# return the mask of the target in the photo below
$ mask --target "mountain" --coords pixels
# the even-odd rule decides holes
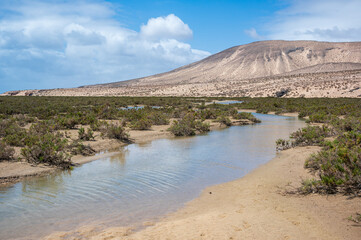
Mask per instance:
[[[92,85],[71,89],[46,90],[41,92],[32,92],[36,95],[141,95],[211,96],[274,96],[276,92],[287,89],[285,96],[294,97],[304,96],[309,97],[356,97],[361,96],[361,42],[346,42],[342,43],[309,41],[278,41],[261,41],[230,48],[199,61],[165,73],[131,80],[104,84]]]

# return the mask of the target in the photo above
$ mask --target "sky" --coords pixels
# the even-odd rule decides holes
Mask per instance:
[[[0,0],[0,93],[12,90],[78,87],[84,85],[120,81],[164,72],[202,59],[210,55],[234,46],[264,40],[307,40],[330,41],[361,41],[361,0],[355,0],[238,0],[182,0],[57,0]]]

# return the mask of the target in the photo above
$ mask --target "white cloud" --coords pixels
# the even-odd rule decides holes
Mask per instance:
[[[264,37],[258,34],[256,30],[257,29],[252,28],[251,29],[245,30],[245,32],[246,34],[254,39],[260,40],[264,39]]]
[[[103,1],[50,1],[28,1],[22,0],[12,4],[0,3],[0,32],[0,90],[2,85],[12,89],[70,87],[89,84],[125,80],[166,71],[176,67],[196,61],[210,55],[208,52],[194,49],[188,44],[182,41],[192,37],[192,30],[179,18],[172,14],[165,17],[151,18],[146,25],[142,25],[140,32],[123,27],[114,17],[113,5]]]
[[[187,24],[186,24],[179,18],[173,14],[171,14],[165,17],[161,17],[153,18],[149,19],[147,24],[141,26],[141,33],[145,38],[160,39],[169,39],[169,38],[173,39],[182,40],[192,38],[193,34],[192,30],[191,30]]]
[[[291,2],[290,6],[277,13],[274,21],[271,21],[265,28],[269,30],[268,38],[273,39],[302,40],[340,41],[361,41],[361,16],[360,12],[361,6],[361,1],[357,0],[346,0],[342,1],[336,0],[296,0]]]

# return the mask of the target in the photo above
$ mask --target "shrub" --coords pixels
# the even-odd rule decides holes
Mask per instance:
[[[196,131],[200,132],[201,133],[209,132],[210,130],[210,124],[208,123],[202,122],[198,120],[196,120],[195,123],[195,127]]]
[[[327,114],[323,112],[318,112],[320,113],[314,113],[310,115],[308,121],[306,122],[322,123],[326,123],[332,120],[334,117],[333,115]]]
[[[167,125],[169,124],[169,120],[168,116],[164,113],[158,112],[158,111],[156,112],[152,112],[148,117],[151,121],[153,125]]]
[[[334,134],[333,133],[330,128],[329,128],[325,126],[320,127],[318,126],[308,126],[306,127],[301,129],[291,134],[291,138],[294,140],[293,143],[296,146],[316,145],[320,145],[326,137],[332,136]]]
[[[20,146],[18,147],[24,146],[27,135],[26,130],[21,128],[16,122],[8,120],[4,120],[0,122],[0,137],[3,137],[3,140],[8,144],[12,146]]]
[[[33,143],[29,143],[26,147],[22,149],[21,153],[29,163],[37,164],[42,163],[46,164],[59,166],[64,168],[68,168],[71,166],[70,155],[66,153],[67,141],[64,139],[62,139],[60,134],[47,133],[43,135],[37,135]]]
[[[0,161],[5,160],[9,160],[13,159],[15,151],[14,152],[14,148],[12,148],[6,145],[4,142],[0,141]]]
[[[337,131],[341,134],[344,132],[356,131],[361,132],[361,118],[348,116],[345,119],[335,118],[332,119],[331,124],[336,130]]]
[[[60,128],[54,120],[46,120],[44,121],[40,121],[37,123],[32,125],[29,130],[33,134],[45,134],[49,132],[54,132]]]
[[[85,130],[82,126],[78,131],[78,138],[79,140],[83,140],[87,141],[94,140],[94,136],[93,132],[89,127],[85,133]]]
[[[20,128],[18,131],[14,131],[13,133],[9,134],[3,138],[4,141],[11,146],[14,146],[21,147],[25,146],[25,143],[27,139],[28,135],[26,131],[26,130]]]
[[[146,130],[150,129],[152,125],[152,121],[150,119],[144,118],[140,118],[142,119],[132,121],[130,125],[130,128],[136,130]]]
[[[203,119],[215,119],[217,118],[217,114],[215,110],[213,109],[205,109],[200,112],[200,117]]]
[[[195,135],[195,129],[191,127],[193,126],[188,125],[183,122],[179,121],[174,121],[172,125],[168,130],[171,132],[176,136],[191,136]]]
[[[117,139],[126,142],[130,142],[129,135],[126,133],[124,128],[120,125],[117,125],[111,124],[107,126],[106,131],[106,136],[109,138]]]
[[[172,125],[168,130],[171,132],[176,136],[191,136],[196,134],[196,132],[200,132],[201,133],[209,131],[209,124],[201,122],[202,121],[196,120],[195,121],[195,117],[194,113],[189,112],[191,113],[186,114],[180,121],[174,121]]]
[[[322,150],[316,154],[312,155],[305,163],[305,168],[309,169],[313,172],[318,174],[319,180],[315,180],[312,185],[307,187],[313,192],[330,193],[342,192],[348,194],[352,193],[358,195],[361,191],[361,133],[352,131],[342,135],[332,142],[327,142]]]
[[[290,148],[294,146],[293,145],[291,141],[283,139],[277,139],[276,142],[276,150],[278,151],[282,151]]]
[[[79,124],[79,119],[78,119],[74,117],[60,117],[56,118],[57,123],[61,129],[74,129],[77,124]]]
[[[89,156],[94,155],[96,151],[89,145],[85,145],[79,141],[75,141],[68,145],[68,147],[72,153],[70,154],[76,155],[80,154],[84,156]]]
[[[262,121],[258,119],[251,113],[247,112],[239,112],[238,114],[238,112],[232,115],[232,117],[236,119],[244,119],[249,120],[255,123],[259,123]]]
[[[21,114],[19,114],[14,116],[15,121],[19,124],[19,126],[23,127],[27,124],[30,123],[35,122],[35,118],[27,116],[28,115]]]
[[[221,116],[220,116],[215,120],[218,122],[227,126],[231,126],[232,125],[232,121],[227,117],[223,115]]]

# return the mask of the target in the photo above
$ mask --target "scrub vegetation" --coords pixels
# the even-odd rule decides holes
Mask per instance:
[[[321,151],[309,157],[305,164],[305,168],[310,170],[314,174],[314,178],[304,180],[298,191],[304,194],[314,193],[331,194],[337,193],[350,194],[360,196],[361,192],[361,100],[357,99],[326,99],[312,99],[309,101],[315,103],[314,107],[309,106],[300,108],[300,116],[307,117],[308,126],[295,132],[290,135],[290,140],[278,139],[276,142],[278,151],[297,146],[322,146]]]
[[[239,114],[234,106],[228,105],[214,104],[206,105],[205,103],[214,99],[195,98],[127,97],[8,97],[0,97],[0,161],[7,160],[25,160],[33,165],[40,163],[68,168],[72,165],[71,158],[74,154],[87,156],[96,153],[89,143],[100,138],[115,139],[125,143],[131,143],[129,130],[151,130],[153,125],[170,125],[168,130],[176,136],[189,136],[210,131],[209,121],[227,120],[227,126],[232,124],[229,118],[242,119],[248,119],[249,123],[258,122],[251,114]],[[76,137],[68,135],[72,131],[76,133]]]
[[[305,167],[314,173],[314,179],[305,180],[299,191],[303,193],[335,193],[360,194],[361,184],[361,100],[344,98],[334,99],[319,98],[311,99],[300,98],[294,99],[272,98],[231,98],[243,102],[228,105],[213,103],[220,100],[232,100],[225,98],[136,97],[5,97],[0,97],[0,161],[22,159],[34,164],[43,163],[67,168],[71,166],[71,156],[76,155],[91,155],[96,152],[90,147],[89,143],[97,138],[114,139],[127,143],[131,142],[129,133],[130,129],[139,130],[151,130],[153,125],[169,125],[169,131],[176,136],[190,136],[210,131],[210,122],[217,122],[222,125],[229,126],[238,121],[250,124],[260,122],[250,113],[240,112],[239,109],[255,109],[260,113],[274,112],[278,114],[289,112],[296,112],[309,123],[307,127],[292,133],[289,140],[281,139],[277,140],[277,149],[281,150],[296,146],[305,146],[312,145],[321,146],[323,150],[307,159]],[[68,135],[68,131],[76,131],[76,137],[71,139]]]

